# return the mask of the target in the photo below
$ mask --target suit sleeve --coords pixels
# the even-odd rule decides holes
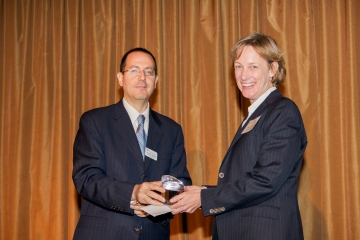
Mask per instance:
[[[289,101],[281,101],[271,109],[262,114],[262,122],[258,122],[252,131],[258,128],[256,133],[252,138],[244,136],[240,138],[239,143],[230,150],[220,170],[225,175],[232,171],[232,179],[223,182],[216,187],[205,189],[201,191],[201,200],[203,211],[205,216],[216,214],[212,209],[216,208],[226,212],[237,209],[253,206],[265,201],[276,195],[289,178],[296,177],[301,166],[301,161],[302,155],[306,146],[306,136],[301,117],[296,105]],[[238,176],[234,177],[236,168],[245,164],[251,164],[251,166],[237,172]]]
[[[106,175],[106,165],[104,153],[104,143],[93,118],[90,113],[84,113],[80,120],[79,129],[76,136],[73,149],[73,170],[72,175],[75,187],[80,195],[89,201],[109,210],[133,214],[134,213],[130,206],[130,200],[133,188],[135,184],[126,182],[118,181],[109,176]]]

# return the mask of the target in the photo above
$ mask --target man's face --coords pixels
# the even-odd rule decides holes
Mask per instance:
[[[245,46],[242,53],[238,59],[234,63],[236,83],[241,92],[244,97],[250,100],[251,104],[255,101],[272,86],[271,79],[274,75],[272,70],[266,60],[261,57],[254,49],[252,46]],[[276,69],[278,65],[275,61],[274,64]]]
[[[129,54],[126,60],[125,70],[124,74],[120,72],[117,75],[120,86],[122,86],[124,91],[124,96],[127,102],[133,106],[137,105],[139,103],[148,102],[149,99],[156,86],[158,78],[157,76],[146,76],[143,70],[148,69],[154,69],[154,62],[152,58],[148,53],[140,52],[133,52]],[[126,70],[135,67],[141,70],[139,76],[133,76]]]

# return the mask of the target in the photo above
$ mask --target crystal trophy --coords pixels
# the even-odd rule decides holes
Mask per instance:
[[[170,205],[170,199],[180,193],[184,191],[185,186],[184,185],[180,180],[170,175],[163,175],[161,179],[162,181],[162,185],[165,190],[165,192],[166,193],[162,194],[165,199],[165,204]]]

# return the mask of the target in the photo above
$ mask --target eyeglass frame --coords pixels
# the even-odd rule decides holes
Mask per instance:
[[[123,75],[126,72],[130,72],[128,73],[132,76],[139,76],[141,72],[142,71],[143,71],[145,76],[149,77],[153,77],[157,75],[155,70],[151,68],[140,69],[140,68],[136,66],[133,66],[128,69],[123,71]],[[131,74],[130,70],[133,70],[136,69],[138,70],[137,74],[133,75],[134,74]],[[153,73],[153,75],[147,75],[145,71],[147,70],[151,70]]]

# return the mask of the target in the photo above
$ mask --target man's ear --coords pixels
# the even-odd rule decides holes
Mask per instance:
[[[117,73],[118,82],[120,86],[123,86],[123,74],[120,72]]]
[[[155,90],[156,86],[158,80],[158,76],[156,76],[154,84],[154,88]]]

